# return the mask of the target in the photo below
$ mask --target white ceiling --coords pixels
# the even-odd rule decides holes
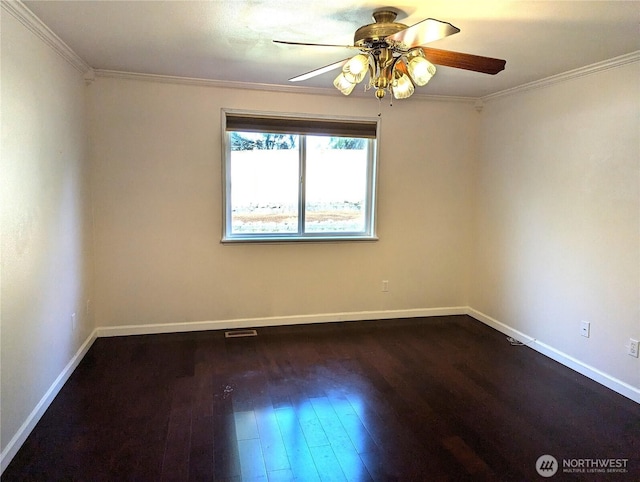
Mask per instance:
[[[372,22],[371,13],[378,7],[391,6],[403,11],[396,20],[409,26],[429,17],[449,22],[461,29],[460,33],[429,44],[430,47],[506,59],[506,70],[494,76],[439,66],[436,75],[428,85],[417,89],[420,94],[451,96],[480,97],[636,51],[640,48],[640,1],[599,1],[409,0],[399,1],[327,0],[96,1],[23,1],[25,5],[94,69],[110,70],[262,84],[288,85],[288,78],[353,55],[352,51],[339,48],[285,46],[272,43],[272,39],[317,43],[352,44],[355,29]],[[295,85],[331,89],[336,72],[331,72]]]

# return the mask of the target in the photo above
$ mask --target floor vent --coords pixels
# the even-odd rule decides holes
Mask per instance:
[[[253,337],[257,335],[257,331],[254,329],[247,329],[245,330],[239,330],[229,331],[225,332],[225,338]]]

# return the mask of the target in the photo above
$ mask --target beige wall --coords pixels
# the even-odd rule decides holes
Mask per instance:
[[[626,354],[629,337],[640,338],[640,83],[640,68],[637,62],[530,91],[498,98],[487,103],[482,114],[480,160],[478,167],[473,259],[475,263],[469,301],[472,307],[580,361],[640,389],[640,366],[638,360]],[[591,322],[591,338],[583,338],[579,333],[580,320]]]
[[[4,10],[1,16],[1,52],[2,60],[1,83],[2,117],[0,226],[1,230],[1,361],[1,446],[3,454],[21,426],[82,344],[93,330],[93,323],[85,310],[90,294],[91,265],[90,260],[91,234],[86,141],[85,88],[82,75]],[[70,315],[76,312],[77,326],[73,329]]]
[[[94,203],[96,251],[96,325],[107,326],[227,320],[263,317],[458,306],[466,306],[465,285],[468,260],[467,232],[470,221],[470,191],[478,116],[471,103],[413,101],[382,106],[382,126],[378,194],[378,242],[314,243],[267,245],[221,245],[221,108],[336,115],[377,117],[379,106],[373,95],[364,99],[237,90],[118,79],[100,78],[89,87],[91,103],[92,189]],[[389,280],[390,293],[381,293],[381,280]]]
[[[378,242],[239,245],[221,245],[221,153],[220,108],[377,117],[379,104],[374,99],[267,92],[103,78],[86,87],[80,74],[9,15],[2,15],[1,292],[1,446],[3,453],[95,327],[349,313],[469,306],[639,390],[639,361],[625,354],[628,337],[640,338],[639,66],[635,63],[541,88],[489,100],[480,114],[468,103],[416,99],[383,106],[379,169]],[[580,338],[577,327],[582,319],[592,322],[592,338]],[[382,279],[389,280],[390,293],[380,292]],[[73,331],[70,314],[76,312],[78,326]]]

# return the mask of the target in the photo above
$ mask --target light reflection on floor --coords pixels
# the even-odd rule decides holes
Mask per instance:
[[[296,480],[313,481],[317,480],[372,481],[362,455],[374,450],[375,445],[360,415],[364,414],[360,394],[341,392],[323,396],[303,399],[282,404],[275,408],[267,403],[252,410],[234,410],[235,430],[242,476],[242,480]]]

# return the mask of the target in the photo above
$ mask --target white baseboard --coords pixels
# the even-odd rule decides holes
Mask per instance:
[[[525,343],[531,348],[573,370],[640,404],[640,389],[626,383],[555,348],[517,330],[487,315],[472,308],[468,307],[466,314],[505,334]]]
[[[55,380],[36,406],[6,446],[0,455],[0,475],[2,474],[45,412],[61,389],[85,355],[97,337],[96,330],[94,330],[85,341]]]
[[[432,308],[397,310],[369,311],[319,314],[272,317],[232,319],[226,320],[173,323],[118,326],[97,328],[97,337],[105,337],[135,335],[198,331],[262,327],[271,326],[354,321],[365,321],[387,319],[426,317],[458,315],[467,314],[467,307],[443,307],[441,308]]]

